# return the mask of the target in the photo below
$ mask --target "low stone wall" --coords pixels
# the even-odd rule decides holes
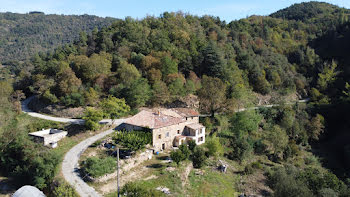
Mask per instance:
[[[150,159],[153,157],[153,151],[149,149],[147,149],[147,150],[141,153],[138,153],[132,157],[128,159],[121,159],[120,162],[120,167],[119,171],[120,175],[121,175],[127,172],[133,168]],[[92,179],[93,182],[105,182],[116,177],[117,177],[117,171],[114,172],[100,177],[95,179]]]

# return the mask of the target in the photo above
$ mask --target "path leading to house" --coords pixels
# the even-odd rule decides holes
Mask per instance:
[[[47,120],[59,122],[65,123],[78,124],[83,124],[84,122],[84,120],[82,119],[74,119],[66,118],[54,117],[38,113],[33,111],[29,109],[28,105],[35,97],[36,96],[32,96],[22,101],[21,105],[22,109],[22,112],[26,113],[31,116]]]
[[[35,97],[36,96],[32,96],[22,101],[21,105],[22,109],[22,112],[27,113],[28,115],[42,119],[58,122],[76,124],[84,124],[85,120],[81,119],[63,118],[59,117],[55,117],[38,113],[33,111],[30,109],[29,109],[28,105]],[[98,122],[101,124],[111,124],[113,120],[109,119],[105,119]],[[117,124],[118,122],[116,119],[114,123],[113,121],[113,124]]]
[[[86,182],[84,182],[80,176],[78,169],[79,169],[78,162],[81,154],[92,144],[96,141],[114,132],[114,131],[115,130],[112,129],[108,130],[86,139],[75,146],[67,152],[62,163],[62,172],[65,179],[68,183],[74,187],[78,194],[82,197],[95,197],[102,196],[97,192],[96,192],[94,188],[90,187]],[[124,119],[118,119],[114,121],[114,124],[118,125],[124,122],[126,120]]]
[[[182,187],[185,188],[185,187],[188,182],[188,177],[190,173],[193,168],[193,165],[191,161],[185,168],[183,173],[179,176],[181,176],[182,183]]]

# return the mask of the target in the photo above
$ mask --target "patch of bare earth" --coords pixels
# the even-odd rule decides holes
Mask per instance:
[[[85,109],[82,107],[74,107],[76,108],[61,106],[62,105],[51,104],[53,105],[48,105],[36,98],[34,98],[28,105],[30,109],[40,113],[46,114],[57,117],[70,118],[82,117]]]
[[[140,167],[139,165],[138,167],[136,167],[124,174],[121,174],[120,176],[119,185],[121,189],[126,183],[142,179],[142,177],[143,177],[149,173],[150,169],[145,166]],[[113,180],[109,180],[100,187],[98,189],[102,194],[106,194],[116,190],[117,186],[117,179],[111,179]],[[152,178],[146,177],[149,178],[148,180]]]
[[[258,171],[253,174],[245,177],[244,177],[241,183],[241,189],[244,194],[250,196],[271,196],[272,192],[271,188],[268,187],[266,183],[266,177],[263,173],[263,171]]]
[[[158,176],[154,175],[150,175],[152,176],[149,176],[143,179],[144,180],[146,181],[149,180],[158,178]]]
[[[180,177],[182,181],[182,187],[184,188],[188,182],[188,177],[190,173],[193,168],[193,167],[192,163],[189,163],[185,168],[183,172],[183,173],[180,174]]]

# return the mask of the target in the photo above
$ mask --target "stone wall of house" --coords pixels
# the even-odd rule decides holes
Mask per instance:
[[[199,117],[187,117],[186,121],[181,123],[165,127],[154,129],[152,131],[152,140],[153,144],[152,144],[154,151],[160,151],[162,150],[162,146],[164,143],[166,149],[172,148],[174,145],[175,136],[179,135],[180,134],[186,134],[185,127],[187,125],[195,123],[199,123]],[[128,124],[124,123],[122,126],[122,128],[128,131],[137,130],[143,130],[143,128],[138,126]],[[160,139],[159,137],[160,134]]]
[[[139,153],[128,159],[121,159],[120,161],[120,165],[119,174],[121,175],[126,173],[132,169],[132,168],[136,167],[145,161],[146,161],[152,158],[153,156],[153,151],[148,149],[146,151]],[[91,177],[89,178],[94,182],[105,182],[113,178],[117,177],[117,171],[114,172],[100,177],[95,179]]]
[[[166,149],[172,148],[174,145],[174,141],[176,136],[180,134],[184,134],[185,130],[185,126],[191,124],[195,123],[199,123],[199,117],[189,117],[185,122],[170,126],[156,129],[153,129],[153,148],[155,151],[159,151],[163,149],[162,145],[164,144]],[[160,139],[159,137],[160,134]]]

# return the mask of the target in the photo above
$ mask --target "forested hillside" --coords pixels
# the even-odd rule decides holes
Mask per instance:
[[[0,64],[11,64],[12,61],[21,61],[26,60],[36,53],[41,52],[45,52],[64,44],[72,42],[78,38],[80,32],[91,32],[96,27],[99,29],[109,25],[116,19],[110,18],[104,18],[88,15],[45,15],[44,13],[34,12],[27,14],[19,14],[7,12],[5,13],[0,13]]]
[[[147,17],[141,21],[128,18],[116,22],[100,31],[95,31],[88,35],[81,34],[79,40],[73,44],[58,48],[52,53],[35,55],[25,66],[30,72],[21,71],[17,86],[24,91],[41,95],[49,103],[58,103],[68,106],[80,106],[91,105],[89,96],[93,95],[97,98],[102,98],[110,94],[125,99],[131,107],[165,104],[187,95],[196,93],[200,95],[207,93],[199,91],[201,79],[208,81],[208,85],[218,77],[224,90],[223,98],[230,106],[217,106],[206,111],[218,111],[239,105],[257,102],[251,96],[253,92],[265,95],[273,95],[277,98],[283,95],[297,94],[299,98],[311,95],[314,101],[319,100],[325,103],[329,103],[330,97],[341,93],[344,87],[334,87],[334,76],[338,74],[337,63],[330,58],[324,58],[316,53],[311,43],[318,38],[321,31],[323,36],[334,29],[324,30],[324,17],[328,22],[339,26],[347,23],[347,18],[327,17],[327,15],[335,15],[340,8],[326,4],[313,2],[308,4],[299,4],[273,14],[272,16],[283,16],[294,10],[302,10],[304,15],[307,7],[317,5],[315,9],[310,9],[307,20],[315,20],[312,24],[293,20],[286,20],[278,18],[255,16],[226,24],[218,18],[205,16],[201,17],[186,15],[182,13],[165,13],[158,18],[154,17]],[[323,14],[315,15],[314,12]]]
[[[267,16],[254,16],[227,23],[217,17],[207,16],[200,17],[182,13],[164,13],[158,17],[148,16],[141,20],[137,20],[130,18],[114,21],[112,25],[86,33],[81,33],[75,41],[47,53],[41,52],[20,63],[13,64],[12,72],[16,76],[4,83],[2,91],[6,91],[6,103],[13,102],[12,116],[16,117],[14,110],[19,112],[18,101],[24,95],[37,95],[42,103],[63,106],[68,108],[77,107],[85,108],[86,130],[98,130],[101,126],[96,122],[103,118],[115,118],[124,115],[129,109],[133,112],[142,107],[170,106],[178,101],[198,97],[201,113],[211,115],[201,121],[206,127],[209,142],[201,151],[203,158],[213,156],[230,160],[248,176],[257,170],[267,180],[266,184],[273,190],[272,196],[349,196],[349,128],[350,84],[350,61],[347,53],[349,46],[349,10],[325,3],[311,2],[297,4]],[[234,113],[235,109],[257,105],[262,97],[268,97],[270,103],[281,104],[270,109],[265,108],[238,113]],[[310,103],[291,105],[286,99],[295,100],[310,97]],[[15,150],[9,148],[0,153],[3,161],[11,160],[10,152]],[[17,175],[14,166],[5,166],[10,175]],[[32,179],[30,183],[44,187],[50,183],[42,183]]]

